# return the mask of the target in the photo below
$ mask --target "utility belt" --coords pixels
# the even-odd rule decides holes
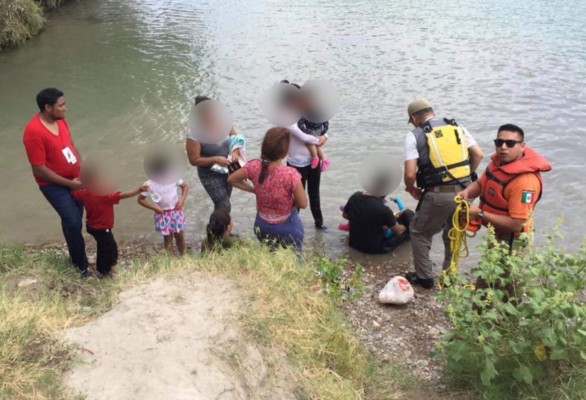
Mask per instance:
[[[443,193],[457,193],[463,190],[466,187],[463,185],[457,184],[455,185],[449,185],[435,186],[429,187],[425,189],[426,192]]]
[[[457,193],[461,191],[467,187],[471,182],[470,180],[467,180],[463,182],[452,182],[447,184],[432,186],[428,186],[423,190],[427,192],[444,193]]]
[[[423,189],[423,193],[418,202],[416,207],[416,211],[419,211],[422,202],[425,196],[425,193],[429,192],[438,193],[448,193],[455,194],[465,189],[472,181],[469,180],[465,182],[451,182],[447,184],[433,186],[429,186]]]

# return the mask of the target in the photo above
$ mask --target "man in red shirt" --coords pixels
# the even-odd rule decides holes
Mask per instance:
[[[25,128],[23,136],[23,141],[33,174],[42,193],[59,215],[61,219],[63,233],[69,250],[70,260],[81,272],[83,277],[89,275],[84,239],[82,235],[82,227],[83,205],[72,196],[71,191],[82,187],[79,179],[80,163],[81,159],[77,150],[73,144],[68,126],[65,120],[66,105],[63,92],[54,88],[47,88],[38,93],[36,99],[40,112],[31,119]]]

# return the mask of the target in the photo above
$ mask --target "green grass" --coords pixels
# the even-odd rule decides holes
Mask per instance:
[[[203,257],[196,255],[178,259],[154,254],[121,271],[115,280],[82,280],[66,261],[66,255],[57,250],[28,250],[0,247],[0,399],[78,399],[62,383],[64,371],[74,363],[72,353],[60,340],[64,329],[81,324],[111,309],[121,291],[164,275],[182,275],[194,272],[231,278],[242,288],[244,296],[240,318],[244,329],[244,340],[259,343],[260,347],[283,353],[292,365],[281,373],[298,388],[297,397],[301,399],[363,399],[430,398],[410,395],[420,384],[399,366],[378,364],[357,342],[338,304],[327,295],[319,294],[320,282],[314,271],[313,260],[300,261],[291,251],[272,253],[255,243]],[[29,284],[19,288],[18,282]]]
[[[0,0],[0,50],[6,48],[18,46],[39,32],[42,28],[45,22],[45,10],[54,9],[67,1],[65,0]]]

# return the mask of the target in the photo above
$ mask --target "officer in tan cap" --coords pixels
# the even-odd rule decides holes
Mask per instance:
[[[456,206],[454,199],[457,193],[464,189],[476,176],[475,172],[483,157],[482,151],[468,131],[456,123],[453,119],[437,118],[431,104],[422,97],[409,102],[408,109],[409,122],[415,127],[406,135],[405,146],[405,157],[404,180],[407,190],[419,203],[410,226],[411,244],[415,271],[407,273],[406,278],[412,283],[429,289],[434,287],[434,283],[430,253],[433,236],[443,230],[443,238],[445,249],[443,268],[449,268],[451,257],[450,242],[447,234],[451,226],[451,218]]]

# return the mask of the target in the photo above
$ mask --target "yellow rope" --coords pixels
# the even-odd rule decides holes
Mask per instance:
[[[448,233],[452,255],[450,265],[448,269],[443,271],[441,279],[438,280],[438,286],[441,289],[445,279],[449,277],[456,277],[458,270],[460,257],[467,257],[469,254],[467,243],[467,229],[470,223],[469,204],[467,200],[457,195],[454,200],[457,205],[452,217],[452,227]],[[469,236],[474,237],[475,233]]]

